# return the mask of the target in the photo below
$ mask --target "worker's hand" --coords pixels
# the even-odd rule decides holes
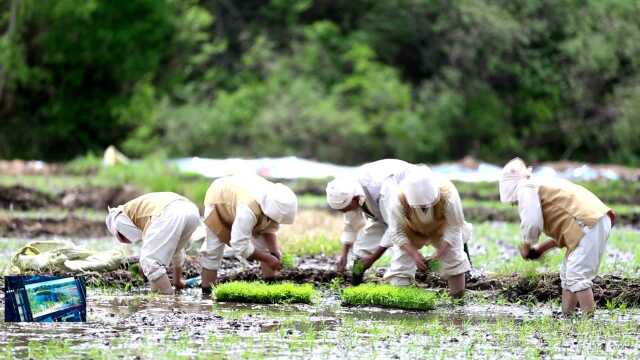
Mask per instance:
[[[337,261],[337,271],[339,274],[343,274],[345,272],[346,268],[347,260],[347,256],[344,256],[340,255]]]
[[[414,259],[418,269],[423,272],[428,272],[429,270],[428,266],[427,266],[425,258],[421,255],[418,254]]]
[[[441,262],[440,258],[436,255],[432,256],[426,257],[424,262],[426,267],[432,272],[436,272],[440,271],[441,267]]]
[[[266,254],[262,262],[267,266],[273,270],[275,271],[280,270],[282,269],[282,265],[280,260],[274,256],[270,254]]]
[[[524,243],[520,248],[520,252],[523,259],[528,260],[534,260],[540,258],[542,254],[538,249],[534,247],[529,243]]]

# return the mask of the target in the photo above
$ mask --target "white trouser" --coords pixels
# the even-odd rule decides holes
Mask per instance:
[[[585,229],[585,235],[580,241],[577,247],[567,256],[564,259],[560,269],[561,287],[575,293],[592,287],[592,281],[597,274],[600,265],[601,259],[605,251],[610,231],[612,226],[609,216],[605,214],[593,227]]]
[[[201,257],[200,259],[200,263],[202,267],[208,270],[218,270],[220,266],[223,257],[226,244],[220,240],[216,234],[207,226],[205,226],[206,230],[206,238],[202,245],[200,252]],[[269,251],[267,244],[262,235],[251,237],[251,242],[256,249],[262,251]],[[240,256],[236,255],[238,259],[245,259]]]
[[[413,258],[409,256],[406,252],[397,246],[393,246],[391,256],[391,263],[383,278],[384,281],[396,286],[408,286],[414,283],[417,266]],[[465,252],[462,244],[468,243],[472,235],[471,227],[464,226],[462,241],[455,246],[449,246],[447,251],[440,260],[441,264],[439,275],[446,280],[451,277],[464,273],[471,270],[471,265]]]
[[[367,219],[364,227],[359,231],[355,242],[354,242],[352,251],[355,258],[362,258],[370,255],[380,246],[385,244],[381,244],[381,240],[387,228],[387,226],[381,221],[376,221],[372,219]],[[387,247],[392,246],[389,243]]]
[[[185,257],[184,250],[188,243],[191,235],[201,222],[198,208],[192,202],[185,200],[177,200],[172,202],[157,216],[151,219],[148,227],[142,239],[142,245],[140,253],[140,265],[143,272],[150,281],[155,281],[167,273],[166,268],[172,260],[176,264],[182,265]]]

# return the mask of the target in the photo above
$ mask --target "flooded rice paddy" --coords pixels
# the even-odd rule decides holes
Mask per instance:
[[[337,291],[330,289],[319,290],[313,305],[262,305],[219,303],[201,297],[197,290],[189,290],[177,296],[159,296],[140,291],[126,293],[112,290],[89,289],[87,324],[3,324],[0,339],[5,358],[145,358],[395,358],[400,359],[433,358],[571,358],[579,357],[636,358],[640,355],[640,312],[634,309],[598,310],[594,319],[560,319],[553,304],[532,306],[487,303],[477,295],[460,306],[444,301],[433,311],[424,313],[373,308],[347,308],[341,306]]]
[[[340,217],[325,212],[304,210],[297,225],[283,229],[280,240],[284,252],[297,256],[297,267],[282,272],[281,280],[315,283],[316,293],[311,305],[262,305],[221,303],[202,298],[199,289],[190,289],[172,297],[150,294],[147,286],[112,274],[89,276],[113,279],[112,283],[88,287],[87,323],[4,323],[0,324],[0,358],[98,359],[283,358],[365,358],[369,359],[494,358],[512,359],[639,358],[640,354],[640,266],[640,231],[631,227],[614,229],[595,289],[599,307],[593,319],[559,317],[559,284],[557,273],[563,255],[557,250],[539,262],[525,262],[518,257],[519,230],[517,223],[475,223],[475,237],[470,246],[475,268],[468,278],[468,294],[463,304],[455,304],[443,296],[434,311],[418,312],[372,308],[350,308],[341,305],[333,260],[339,248]],[[70,239],[78,245],[95,250],[105,250],[114,246],[102,227],[103,212],[93,209],[40,209],[34,210],[0,210],[0,270],[6,265],[12,253],[31,239]],[[260,279],[255,266],[246,268],[228,258],[223,264],[221,279]],[[418,275],[418,285],[444,293],[444,282],[435,275]],[[390,260],[385,255],[368,274],[368,281],[379,281]],[[196,264],[185,269],[189,277],[198,273]],[[4,298],[2,294],[0,311],[4,317]]]

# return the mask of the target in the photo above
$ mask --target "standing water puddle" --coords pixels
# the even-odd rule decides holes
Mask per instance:
[[[314,305],[265,305],[218,303],[200,298],[199,291],[191,290],[178,296],[164,297],[141,292],[136,294],[88,289],[87,323],[42,324],[32,323],[3,323],[0,329],[0,342],[5,357],[94,358],[156,358],[161,357],[190,358],[220,356],[231,358],[244,357],[288,358],[293,357],[341,358],[348,357],[420,358],[425,357],[465,358],[470,356],[516,358],[534,356],[559,358],[598,353],[625,356],[638,356],[639,312],[601,310],[593,321],[556,319],[550,306],[529,307],[512,305],[491,305],[472,302],[461,306],[442,304],[434,311],[424,313],[374,308],[341,308],[337,294],[328,290],[319,292]]]

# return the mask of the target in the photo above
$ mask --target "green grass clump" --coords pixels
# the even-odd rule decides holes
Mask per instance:
[[[261,282],[234,281],[216,286],[215,291],[216,301],[229,302],[262,303],[266,304],[285,303],[310,303],[314,290],[312,284],[305,284],[301,285],[290,283],[268,284]]]
[[[369,305],[390,308],[397,308],[411,310],[431,310],[435,308],[436,301],[438,297],[435,293],[423,290],[416,287],[398,287],[389,285],[364,284],[354,287],[345,288],[342,292],[342,304],[347,305],[367,306]]]
[[[323,235],[313,236],[314,237],[309,236],[289,237],[280,238],[282,251],[295,256],[314,255],[323,254],[329,256],[334,256],[339,254],[342,246],[338,238],[329,238]]]

